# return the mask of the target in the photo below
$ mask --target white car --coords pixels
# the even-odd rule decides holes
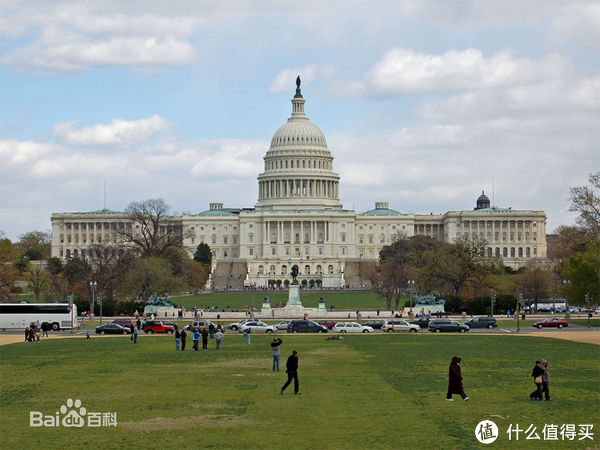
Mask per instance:
[[[332,330],[333,332],[346,333],[369,333],[375,330],[371,327],[362,325],[356,322],[339,322],[335,324]]]
[[[275,325],[276,329],[279,330],[287,330],[288,326],[290,322],[291,321],[282,321]]]
[[[420,332],[420,326],[416,324],[411,324],[404,320],[397,319],[385,321],[382,327],[382,332]]]
[[[249,328],[251,334],[256,333],[264,332],[265,333],[272,333],[276,331],[275,326],[267,324],[261,321],[256,320],[254,321],[249,321],[244,324],[240,327],[240,333],[244,332],[245,330]]]
[[[227,327],[233,331],[237,331],[238,330],[246,323],[250,321],[249,319],[244,319],[240,321],[231,324]]]

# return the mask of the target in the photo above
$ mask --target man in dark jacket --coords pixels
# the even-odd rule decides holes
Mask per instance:
[[[181,351],[185,351],[187,334],[185,330],[186,329],[182,329],[181,334]]]
[[[460,394],[463,400],[466,401],[470,398],[465,394],[462,384],[462,378],[460,366],[461,358],[456,356],[454,356],[451,361],[449,368],[449,382],[447,396],[446,401],[453,401],[452,396],[454,394]]]
[[[293,378],[294,381],[294,394],[299,396],[298,388],[299,390],[299,383],[297,371],[298,369],[298,353],[295,349],[292,354],[288,359],[286,363],[286,372],[288,375],[288,379],[286,383],[282,387],[280,390],[280,394],[283,394],[284,390],[288,387]]]

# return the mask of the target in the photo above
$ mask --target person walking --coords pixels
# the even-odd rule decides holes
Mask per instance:
[[[542,377],[542,391],[545,397],[546,402],[551,400],[549,390],[550,377],[548,369],[548,364],[547,360],[543,359],[541,361],[542,372],[543,370]]]
[[[199,331],[196,329],[193,334],[193,349],[194,351],[198,351],[198,347],[199,343],[200,335]]]
[[[462,399],[466,402],[469,398],[465,393],[463,388],[462,381],[463,380],[460,366],[461,358],[457,356],[454,356],[451,361],[449,368],[449,379],[448,390],[446,400],[449,401],[453,401],[452,395],[457,394],[461,395]]]
[[[220,328],[219,328],[215,334],[216,346],[216,350],[219,351],[222,349],[223,335],[224,337],[223,333]]]
[[[536,390],[532,391],[529,396],[530,400],[537,400],[542,401],[543,399],[542,395],[543,385],[543,371],[541,361],[537,360],[533,368],[531,376],[534,378],[534,382],[536,386]]]
[[[280,346],[282,342],[283,341],[279,338],[274,338],[273,342],[271,344],[272,351],[273,357],[273,371],[279,371],[280,353]]]
[[[201,333],[202,337],[202,340],[203,350],[207,351],[208,339],[209,333],[206,328],[203,328]]]
[[[176,351],[179,351],[180,349],[181,336],[181,332],[177,329],[175,332],[175,345]]]
[[[91,330],[88,329],[86,332],[86,341],[89,340],[91,340]]]
[[[183,330],[182,328],[181,335],[181,351],[185,351],[186,343],[187,333],[184,328]]]
[[[29,328],[27,328],[29,327],[25,328],[24,332],[25,336],[25,340],[26,344],[28,342],[29,334]]]
[[[300,395],[299,391],[298,368],[298,352],[294,349],[292,355],[288,357],[286,364],[286,372],[288,375],[288,379],[284,385],[283,385],[280,390],[281,395],[289,385],[293,378],[294,382],[294,395]]]
[[[135,326],[132,335],[133,339],[133,343],[136,344],[137,342],[137,341],[139,330],[137,326]]]
[[[243,331],[243,343],[251,344],[251,339],[250,335],[251,331],[250,327],[246,327]]]
[[[214,324],[210,323],[209,328],[210,341],[214,339],[215,328]]]

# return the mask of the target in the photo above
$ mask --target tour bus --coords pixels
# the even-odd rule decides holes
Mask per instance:
[[[77,309],[75,305],[71,305],[67,303],[52,303],[38,304],[22,303],[16,304],[0,303],[0,329],[19,329],[27,327],[32,323],[41,323],[46,322],[50,324],[53,330],[68,329],[75,328],[77,324]]]

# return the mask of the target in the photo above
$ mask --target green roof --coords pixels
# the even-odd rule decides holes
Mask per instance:
[[[229,211],[225,210],[207,210],[197,214],[200,215],[216,215],[214,216],[221,215],[233,215],[233,213]]]
[[[367,211],[362,215],[400,215],[401,213],[397,211],[389,209],[374,209],[372,210]]]

